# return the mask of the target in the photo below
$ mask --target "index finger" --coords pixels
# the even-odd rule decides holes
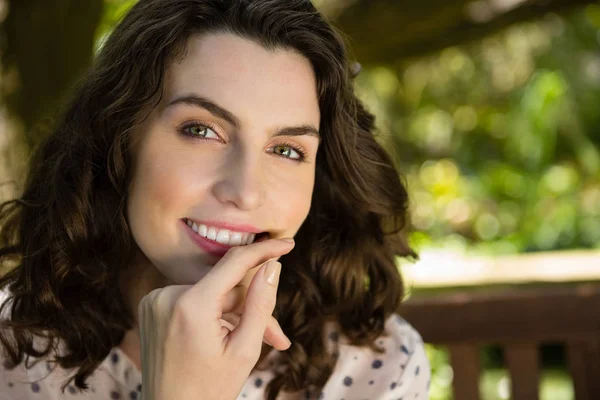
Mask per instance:
[[[244,277],[247,272],[251,269],[259,266],[270,259],[286,254],[294,248],[294,240],[285,238],[287,239],[271,239],[244,246],[239,246],[231,248],[215,266],[195,285],[190,290],[192,296],[196,293],[209,294],[211,298],[220,297],[224,295],[235,287]]]

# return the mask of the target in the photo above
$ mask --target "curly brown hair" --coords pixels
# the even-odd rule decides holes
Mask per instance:
[[[78,85],[51,134],[37,148],[31,160],[23,195],[0,206],[0,261],[7,272],[0,280],[0,288],[8,288],[9,298],[0,309],[10,307],[10,317],[1,323],[0,339],[10,369],[31,358],[49,357],[62,341],[67,352],[53,355],[61,368],[77,368],[77,373],[62,386],[62,392],[73,379],[78,389],[88,389],[86,380],[135,323],[117,281],[132,263],[136,248],[126,217],[126,197],[132,174],[129,147],[132,131],[161,99],[165,74],[171,62],[184,53],[186,40],[193,34],[232,33],[254,41],[268,49],[294,49],[310,61],[316,75],[322,140],[317,157],[315,185],[310,212],[297,234],[295,249],[280,259],[287,266],[281,276],[275,315],[294,345],[280,356],[286,373],[279,372],[267,387],[266,398],[275,399],[280,391],[293,392],[309,388],[319,393],[333,371],[337,355],[328,353],[323,337],[326,322],[333,321],[350,343],[380,351],[373,341],[384,332],[384,321],[399,308],[403,295],[403,285],[395,260],[397,256],[416,256],[406,242],[408,195],[391,158],[375,139],[374,117],[363,106],[354,93],[351,68],[343,38],[307,0],[139,0],[105,42],[92,68]],[[47,339],[45,348],[35,349],[34,337]]]

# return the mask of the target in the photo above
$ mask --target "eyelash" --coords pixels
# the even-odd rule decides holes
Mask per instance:
[[[201,122],[196,121],[188,123],[181,126],[178,130],[181,134],[195,140],[203,140],[205,141],[214,140],[216,139],[207,138],[189,133],[188,130],[189,128],[198,127],[205,129],[211,129],[218,137],[216,126],[211,123],[207,122]],[[272,147],[288,147],[292,149],[298,153],[299,157],[298,159],[282,156],[280,156],[284,158],[299,163],[306,162],[306,154],[304,150],[291,142],[283,142]]]

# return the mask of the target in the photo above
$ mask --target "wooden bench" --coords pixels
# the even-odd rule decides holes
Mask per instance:
[[[507,289],[485,293],[460,292],[425,298],[410,298],[399,312],[421,333],[424,342],[448,347],[454,375],[453,386],[454,400],[480,400],[479,381],[481,369],[479,353],[482,345],[495,344],[504,347],[505,362],[511,378],[512,400],[539,400],[540,364],[539,345],[545,343],[565,343],[567,352],[568,368],[573,381],[576,400],[600,400],[600,284],[587,283],[573,286],[526,289]]]

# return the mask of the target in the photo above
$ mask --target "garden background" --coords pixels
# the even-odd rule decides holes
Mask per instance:
[[[544,282],[577,282],[600,279],[600,21],[600,5],[594,1],[570,0],[313,0],[315,4],[346,34],[352,58],[364,66],[355,83],[360,96],[377,116],[378,140],[391,151],[410,190],[413,231],[410,241],[422,256],[419,262],[411,264],[399,259],[410,296],[423,296],[460,287],[482,290],[492,285],[523,285]],[[0,170],[1,185],[3,197],[17,194],[28,155],[45,134],[60,103],[101,46],[104,38],[136,0],[0,0],[1,39]],[[572,399],[573,391],[565,369],[564,350],[559,346],[544,346],[541,399]],[[509,380],[502,366],[502,351],[491,346],[482,352],[484,371],[481,384],[485,399],[509,399]],[[432,400],[450,399],[452,372],[445,349],[427,346],[434,371],[431,389]],[[561,260],[553,264],[530,262],[536,259]]]

